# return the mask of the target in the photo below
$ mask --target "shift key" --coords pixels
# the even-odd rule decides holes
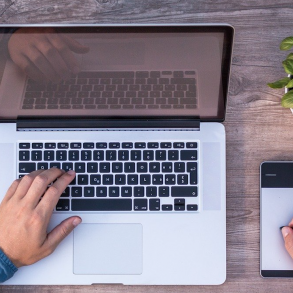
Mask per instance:
[[[171,187],[171,196],[174,197],[197,197],[197,186],[175,186]]]

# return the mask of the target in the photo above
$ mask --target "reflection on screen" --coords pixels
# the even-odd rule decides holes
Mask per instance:
[[[8,30],[0,42],[2,59],[0,63],[2,76],[0,88],[0,118],[15,118],[21,116],[89,116],[93,117],[112,116],[148,116],[155,117],[172,116],[215,117],[222,111],[219,107],[224,107],[221,80],[224,33],[218,32],[152,32],[146,30],[141,32],[105,30],[90,28],[72,28],[26,27]]]

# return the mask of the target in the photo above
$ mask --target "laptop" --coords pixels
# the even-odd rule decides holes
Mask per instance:
[[[80,215],[82,222],[57,248],[53,254],[33,265],[21,268],[6,284],[61,284],[81,285],[104,284],[145,285],[221,285],[226,279],[226,169],[224,120],[226,106],[234,29],[228,24],[180,24],[120,25],[90,25],[2,26],[1,44],[0,127],[0,183],[3,196],[12,181],[34,170],[55,167],[76,171],[76,178],[62,194],[49,224],[49,231],[69,216]],[[42,49],[41,42],[54,47],[59,57],[53,58]],[[26,47],[27,40],[32,40],[39,53]],[[56,38],[61,46],[55,45]],[[21,61],[24,55],[26,62]]]

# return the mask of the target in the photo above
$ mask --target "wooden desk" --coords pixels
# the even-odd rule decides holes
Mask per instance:
[[[0,292],[76,292],[99,292],[103,293],[126,292],[181,292],[293,292],[293,280],[263,280],[259,274],[259,164],[265,160],[293,160],[293,116],[289,110],[283,109],[280,105],[281,91],[273,91],[266,86],[267,82],[275,80],[283,76],[281,61],[287,54],[279,51],[278,47],[281,40],[285,37],[293,34],[292,0],[250,0],[246,1],[168,0],[73,0],[69,1],[59,0],[4,0],[0,5],[0,23],[50,23],[54,22],[89,23],[186,23],[223,22],[232,24],[236,30],[230,90],[225,124],[227,135],[227,280],[223,285],[214,287],[204,286],[136,286],[132,287],[119,285],[77,286],[0,286]]]

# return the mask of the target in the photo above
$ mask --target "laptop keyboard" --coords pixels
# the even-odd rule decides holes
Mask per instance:
[[[22,105],[22,109],[124,109],[193,109],[197,108],[196,71],[135,71],[95,72],[91,71],[89,72],[80,72],[77,76],[72,76],[69,80],[63,81],[59,84],[47,83],[38,83],[29,78],[27,81]]]
[[[56,212],[77,211],[117,211],[122,212],[137,211],[146,212],[150,211],[163,212],[173,211],[190,212],[198,210],[198,171],[197,142],[109,142],[18,142],[18,178],[35,170],[56,167],[67,171],[72,169],[76,171],[76,177],[62,194],[56,208]]]

